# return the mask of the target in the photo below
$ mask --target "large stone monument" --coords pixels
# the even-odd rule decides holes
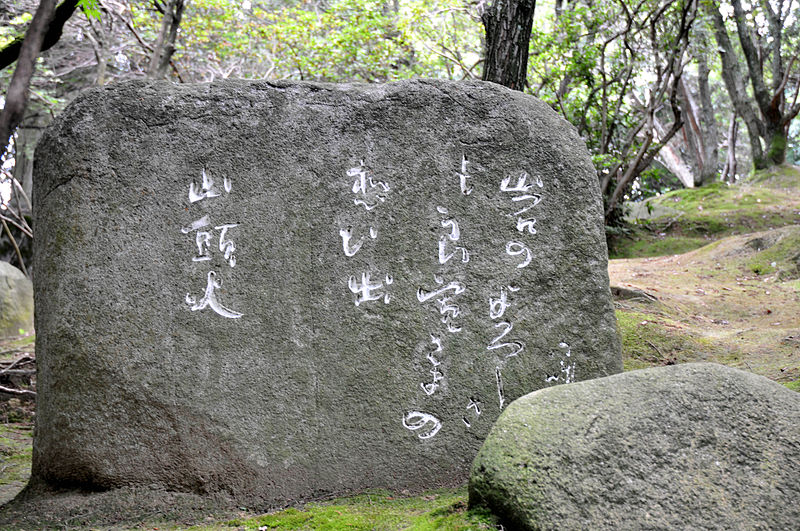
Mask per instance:
[[[620,372],[621,359],[607,277],[607,259],[596,173],[577,133],[542,102],[493,84],[416,81],[384,85],[334,85],[230,82],[193,86],[138,82],[96,89],[79,98],[46,133],[37,151],[35,190],[37,342],[40,370],[33,476],[50,484],[106,488],[139,483],[195,492],[227,491],[239,499],[273,504],[372,487],[416,490],[462,482],[489,428],[507,403],[538,388]]]

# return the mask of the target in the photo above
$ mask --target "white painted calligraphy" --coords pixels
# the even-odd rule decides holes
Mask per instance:
[[[364,242],[364,236],[361,236],[355,243],[351,243],[353,236],[353,231],[351,226],[346,229],[341,229],[339,232],[342,242],[343,251],[347,257],[352,257],[360,250]],[[377,231],[374,227],[370,227],[369,234],[372,239],[377,239]]]
[[[202,261],[211,260],[210,251],[210,242],[213,234],[209,231],[199,230],[209,225],[208,217],[207,215],[193,222],[187,227],[181,229],[182,233],[187,234],[192,231],[197,231],[195,237],[195,241],[198,251],[197,255],[191,259],[194,261]]]
[[[429,292],[418,287],[417,298],[420,302],[425,302],[435,297],[439,297],[435,300],[437,306],[442,317],[441,322],[446,325],[449,332],[456,333],[460,331],[461,327],[456,326],[453,321],[460,313],[460,308],[451,302],[452,297],[445,295],[441,297],[438,296],[452,290],[452,296],[458,295],[464,292],[466,288],[460,282],[454,281],[438,289]],[[444,284],[443,280],[435,276],[434,278],[437,284]]]
[[[204,261],[211,260],[211,241],[214,233],[210,230],[199,230],[206,228],[209,224],[208,214],[206,215],[190,224],[190,225],[181,229],[182,233],[187,234],[193,231],[197,231],[195,237],[195,244],[198,250],[198,255],[192,258],[193,261]],[[224,258],[232,268],[235,266],[236,260],[234,253],[235,247],[233,240],[227,238],[227,230],[238,226],[238,224],[224,224],[213,228],[220,231],[219,244],[219,249],[223,254]]]
[[[473,398],[470,398],[469,404],[466,407],[467,411],[474,409],[474,414],[476,418],[480,417],[481,413],[481,402],[480,402]],[[465,415],[462,420],[467,428],[471,427],[471,423]]]
[[[220,231],[219,244],[218,246],[220,251],[223,252],[223,257],[228,263],[230,267],[234,267],[236,263],[236,258],[234,254],[235,249],[235,245],[232,239],[226,238],[228,230],[236,227],[240,224],[223,224],[225,225],[216,226],[215,229]]]
[[[375,181],[367,174],[362,160],[359,167],[350,168],[347,172],[348,177],[356,177],[351,189],[353,193],[360,196],[354,199],[354,204],[363,206],[368,211],[372,210],[379,204],[384,202],[386,198],[386,193],[390,191],[390,187],[385,183],[381,181]]]
[[[505,354],[505,358],[515,357],[524,350],[524,345],[522,342],[516,341],[500,343],[500,340],[513,330],[513,324],[507,321],[503,321],[495,324],[495,328],[504,328],[503,332],[494,338],[487,347],[487,350],[493,350],[502,349],[507,347],[511,347],[511,352]]]
[[[575,362],[570,363],[571,353],[571,348],[567,343],[561,342],[558,347],[566,351],[560,362],[560,374],[557,373],[546,378],[546,382],[555,382],[561,380],[566,384],[574,382],[575,374]]]
[[[470,185],[468,188],[466,180],[471,177],[467,172],[467,166],[469,162],[465,155],[466,154],[462,155],[461,170],[458,174],[460,181],[460,189],[462,194],[467,195],[471,194],[473,189]]]
[[[528,183],[527,180],[530,176],[527,172],[522,171],[518,177],[515,185],[511,186],[511,176],[508,176],[501,181],[500,190],[504,192],[528,192],[535,185],[542,189],[543,183],[540,176],[535,177],[532,183]]]
[[[532,257],[532,253],[528,247],[524,243],[513,241],[511,241],[506,244],[506,253],[510,256],[518,256],[524,254],[526,255],[522,262],[515,267],[519,268],[523,268],[530,264]]]
[[[428,291],[418,288],[417,297],[419,302],[425,302],[447,291],[452,290],[455,296],[464,292],[466,288],[461,283],[456,281],[453,281],[442,287],[433,291]],[[443,282],[439,277],[435,277],[436,284],[442,284]]]
[[[187,293],[184,301],[191,307],[191,311],[199,311],[209,306],[215,312],[220,315],[227,318],[240,318],[243,314],[227,308],[218,301],[215,290],[221,287],[222,283],[222,279],[218,279],[217,275],[213,270],[207,273],[207,286],[203,298],[198,302],[195,297]]]
[[[455,250],[449,253],[447,251],[448,241],[455,242],[460,239],[460,231],[458,223],[455,219],[447,219],[440,221],[443,228],[449,228],[449,233],[440,237],[438,248],[438,256],[440,264],[444,264],[450,260],[459,250],[462,253],[461,262],[465,263],[469,262],[469,255],[468,250],[464,247],[458,246],[454,246]],[[444,215],[448,214],[448,210],[442,207],[437,207],[437,211]]]
[[[501,287],[500,290],[500,297],[496,299],[491,297],[489,299],[489,315],[490,319],[494,320],[502,317],[506,309],[511,305],[507,301],[507,297],[505,289]],[[518,291],[519,288],[513,288],[509,285],[509,289],[513,291]]]
[[[442,347],[441,340],[435,336],[431,334],[431,342],[436,348],[433,352],[428,353],[426,357],[433,367],[430,371],[432,375],[433,379],[431,383],[419,383],[426,395],[431,396],[439,387],[438,382],[444,378],[444,376],[439,369],[441,363],[434,355],[434,354],[442,351]]]
[[[531,234],[536,234],[537,232],[534,226],[536,222],[535,218],[528,219],[518,218],[517,221],[516,227],[519,232],[525,232],[526,230]]]
[[[498,394],[499,402],[499,406],[501,410],[504,406],[505,400],[505,395],[504,393],[502,376],[500,367],[495,367],[495,373],[496,385]]]
[[[209,225],[209,219],[207,214],[201,218],[193,222],[187,227],[182,228],[181,231],[184,234],[188,234],[188,233],[199,229]]]
[[[418,411],[408,411],[403,417],[402,422],[404,427],[411,431],[416,431],[423,430],[417,435],[421,439],[428,439],[433,437],[438,433],[442,426],[442,422],[434,416],[430,414]],[[430,423],[431,427],[424,430],[422,429],[427,427]]]
[[[351,292],[356,295],[354,302],[356,307],[365,302],[383,300],[386,305],[390,302],[390,294],[385,291],[386,286],[392,285],[393,280],[392,276],[387,274],[382,281],[372,281],[370,277],[370,273],[363,272],[360,284],[355,276],[350,276],[348,282],[348,286]]]
[[[508,215],[512,217],[519,216],[517,219],[516,227],[519,232],[527,232],[531,234],[536,234],[537,232],[534,226],[536,222],[535,218],[526,219],[520,216],[537,205],[542,199],[541,194],[531,193],[527,193],[535,186],[542,189],[543,183],[540,176],[536,176],[532,183],[528,183],[529,174],[523,170],[517,179],[517,183],[511,186],[511,177],[509,176],[503,179],[500,186],[500,190],[504,192],[513,192],[522,194],[512,197],[512,201],[519,203],[529,201],[530,203],[512,214]]]
[[[190,182],[189,191],[189,199],[190,203],[194,203],[203,199],[217,197],[221,195],[214,185],[214,180],[208,176],[204,168],[202,169],[202,181],[199,186],[194,180]],[[226,176],[223,180],[223,187],[226,193],[230,192],[232,188],[231,180]]]

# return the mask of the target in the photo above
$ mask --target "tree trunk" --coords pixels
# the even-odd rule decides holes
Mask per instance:
[[[737,116],[735,112],[733,112],[730,121],[730,126],[728,132],[728,138],[727,140],[728,150],[725,167],[724,166],[721,178],[726,181],[732,183],[736,181],[737,162],[736,159],[736,146],[738,127]]]
[[[30,83],[35,67],[37,57],[39,53],[55,9],[55,0],[42,0],[34,15],[18,54],[17,66],[12,76],[6,96],[5,105],[0,115],[0,145],[7,146],[12,133],[23,117],[27,103]]]
[[[14,142],[14,165],[13,176],[21,185],[25,194],[29,199],[32,195],[33,167],[34,150],[44,130],[51,120],[51,116],[45,109],[38,106],[32,105],[19,125]],[[31,214],[29,206],[26,201],[21,201],[20,206],[23,214]],[[15,194],[20,193],[15,190]]]
[[[170,0],[164,7],[164,13],[161,28],[154,47],[153,52],[148,70],[148,77],[159,79],[163,78],[166,74],[172,57],[175,51],[175,43],[185,4],[184,0]]]
[[[783,22],[781,18],[782,2],[777,3],[778,11],[772,12],[772,3],[764,2],[760,4],[766,12],[769,30],[766,40],[771,43],[769,50],[757,47],[753,41],[751,28],[748,24],[748,15],[743,8],[741,0],[731,0],[738,37],[747,67],[747,73],[753,92],[753,99],[761,117],[757,115],[751,100],[747,96],[738,66],[738,59],[728,37],[717,2],[708,2],[707,7],[713,23],[715,34],[723,64],[722,75],[736,111],[744,120],[750,139],[754,169],[763,169],[784,162],[787,143],[787,124],[800,113],[800,105],[794,104],[788,108],[785,104],[784,91],[794,60],[784,69],[781,52]],[[772,85],[768,88],[764,78],[764,64],[767,60],[771,64]]]
[[[737,115],[741,116],[746,126],[750,143],[752,160],[754,168],[759,169],[766,167],[760,139],[762,125],[748,99],[739,67],[738,59],[728,36],[718,4],[714,3],[708,3],[707,8],[713,22],[715,38],[717,42],[722,65],[721,74]]]
[[[523,91],[527,83],[528,51],[536,0],[495,0],[482,16],[486,36],[485,59],[482,79],[503,85],[514,90]]]
[[[704,184],[713,180],[717,175],[719,152],[719,137],[717,123],[715,118],[709,83],[709,76],[710,72],[705,55],[701,54],[698,60],[698,85],[700,101],[701,142],[703,151],[704,165],[701,171],[700,184]]]
[[[702,175],[706,164],[704,147],[702,143],[703,139],[703,134],[701,129],[702,123],[699,109],[691,92],[684,78],[682,78],[680,84],[680,94],[683,105],[683,109],[686,119],[682,130],[684,143],[691,167],[692,180],[691,187],[697,186],[701,186],[703,182]]]

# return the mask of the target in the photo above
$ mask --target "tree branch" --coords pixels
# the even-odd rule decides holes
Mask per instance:
[[[35,69],[36,59],[39,53],[52,17],[55,6],[55,0],[42,0],[34,15],[23,42],[18,55],[18,63],[10,82],[6,97],[5,105],[0,116],[0,145],[6,146],[12,133],[23,117],[27,103],[30,81]]]
[[[47,29],[47,32],[41,45],[39,52],[49,49],[59,40],[62,34],[64,25],[74,12],[77,6],[79,0],[66,0],[56,8],[54,16]],[[26,36],[14,40],[0,51],[0,70],[4,69],[18,59]]]
[[[770,107],[777,107],[780,103],[783,92],[790,77],[790,74],[795,61],[797,60],[798,56],[794,55],[790,60],[786,70],[780,83],[776,90],[770,103]]]
[[[15,389],[3,386],[0,386],[0,394],[6,394],[18,397],[30,399],[35,399],[36,395],[36,392],[28,390]]]

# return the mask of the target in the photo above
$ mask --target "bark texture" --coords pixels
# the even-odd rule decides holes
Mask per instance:
[[[495,0],[489,8],[483,13],[482,18],[486,33],[485,63],[482,80],[500,84],[515,90],[523,91],[527,82],[528,51],[536,0]]]
[[[171,59],[175,51],[175,45],[177,37],[177,33],[185,6],[184,0],[170,0],[166,5],[155,1],[156,8],[163,12],[163,17],[162,24],[153,52],[148,72],[148,77],[159,79],[164,77],[170,64]]]

